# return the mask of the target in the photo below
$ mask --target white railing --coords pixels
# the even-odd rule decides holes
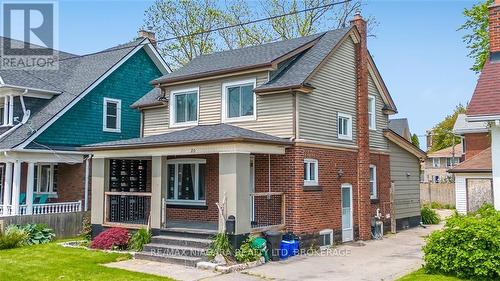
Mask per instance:
[[[76,202],[49,203],[45,204],[33,204],[32,209],[32,215],[39,215],[52,214],[63,213],[78,212],[82,211],[82,201],[78,201]],[[0,205],[0,216],[11,216],[15,215],[13,211],[14,209],[12,205]],[[27,205],[20,205],[18,215],[28,215],[28,209]]]

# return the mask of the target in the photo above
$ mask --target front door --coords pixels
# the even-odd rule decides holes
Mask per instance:
[[[342,242],[353,241],[353,225],[352,202],[352,186],[349,184],[343,184],[341,187],[341,195],[342,217]]]
[[[255,192],[255,159],[252,155],[250,158],[250,183],[249,181],[250,194],[256,193]],[[251,205],[250,220],[251,222],[255,221],[255,203],[254,196],[250,196],[250,207]]]

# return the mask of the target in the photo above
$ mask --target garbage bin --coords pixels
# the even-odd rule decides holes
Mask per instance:
[[[265,263],[269,261],[269,256],[267,252],[267,248],[266,246],[267,242],[264,238],[258,237],[254,239],[251,244],[251,248],[254,249],[259,250],[261,254],[265,259]]]
[[[268,251],[270,252],[270,256],[272,261],[279,261],[280,259],[279,254],[281,246],[282,237],[282,233],[278,231],[267,231],[265,234],[266,239],[268,243]]]

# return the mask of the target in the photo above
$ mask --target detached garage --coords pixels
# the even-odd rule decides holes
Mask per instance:
[[[385,130],[384,135],[389,140],[390,160],[390,168],[391,178],[394,188],[394,211],[396,222],[396,230],[400,230],[419,225],[421,220],[420,215],[420,162],[426,158],[426,153],[414,145],[408,140],[395,132],[391,130]]]

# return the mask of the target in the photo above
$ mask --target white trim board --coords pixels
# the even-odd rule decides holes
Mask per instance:
[[[131,51],[117,63],[107,71],[98,79],[91,84],[84,92],[80,94],[63,109],[54,116],[34,133],[14,148],[23,149],[56,121],[83,98],[103,81],[124,63],[142,48],[148,46],[143,44],[144,41],[142,41]],[[157,52],[153,52],[154,54],[159,55]]]

